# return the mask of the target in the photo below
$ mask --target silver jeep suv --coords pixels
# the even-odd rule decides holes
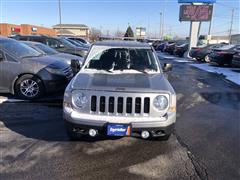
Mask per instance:
[[[149,138],[168,139],[173,130],[173,126],[176,120],[176,95],[172,87],[164,75],[164,71],[171,70],[171,64],[165,64],[162,70],[156,52],[148,44],[144,43],[129,41],[104,41],[93,44],[89,53],[80,71],[70,83],[65,91],[63,107],[65,124],[70,139],[77,139],[89,135],[92,137],[103,135],[112,136],[138,136],[145,139]]]

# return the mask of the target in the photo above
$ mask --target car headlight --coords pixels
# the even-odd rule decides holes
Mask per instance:
[[[72,94],[72,98],[74,105],[80,108],[81,108],[85,107],[88,102],[88,100],[85,94],[81,92],[77,91],[73,91]]]
[[[166,96],[160,95],[156,97],[153,102],[154,107],[158,109],[159,110],[163,110],[167,108],[168,106],[168,100]]]
[[[64,75],[63,71],[60,69],[51,68],[47,67],[46,69],[49,73],[54,74],[60,75]]]

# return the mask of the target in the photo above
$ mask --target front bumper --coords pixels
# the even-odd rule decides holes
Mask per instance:
[[[94,129],[98,130],[99,134],[106,135],[107,133],[107,127],[108,123],[127,124],[131,125],[131,129],[132,131],[131,136],[140,136],[141,132],[145,130],[151,132],[152,137],[153,136],[163,136],[167,134],[171,134],[173,130],[174,125],[176,121],[176,113],[168,113],[163,117],[156,118],[146,117],[139,117],[138,121],[137,118],[126,117],[127,121],[122,117],[123,121],[115,121],[117,122],[109,121],[105,121],[101,119],[90,119],[84,118],[81,116],[76,116],[76,114],[69,114],[65,112],[64,113],[64,118],[67,128],[69,128],[73,131],[77,129],[82,132],[87,133],[89,129]],[[160,132],[161,133],[156,133],[156,132]],[[110,118],[111,120],[111,117],[107,117]]]
[[[148,131],[150,132],[152,137],[160,137],[171,134],[173,132],[174,128],[174,124],[169,125],[164,127],[157,127],[155,124],[154,127],[138,127],[134,126],[134,124],[130,123],[132,124],[128,124],[131,126],[131,136],[138,137],[140,137],[142,131]],[[78,132],[84,135],[88,135],[88,131],[89,129],[93,129],[97,130],[99,136],[100,135],[106,136],[107,134],[107,129],[108,123],[105,123],[100,126],[96,125],[92,125],[80,124],[73,123],[66,120],[65,121],[65,125],[68,130]]]

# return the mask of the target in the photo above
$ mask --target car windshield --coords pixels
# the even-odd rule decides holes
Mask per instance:
[[[155,72],[158,71],[158,66],[155,58],[151,49],[143,49],[121,48],[112,48],[104,51],[98,54],[90,60],[86,67],[88,69],[93,69],[110,71],[121,70],[121,71],[126,70],[134,70],[142,72],[146,72],[153,71]]]
[[[32,48],[28,46],[23,43],[15,41],[10,40],[8,41],[3,41],[2,44],[3,48],[11,54],[16,57],[20,58],[35,57],[42,56],[42,53],[39,52]]]
[[[58,54],[59,53],[55,50],[43,44],[36,44],[35,46],[45,53],[45,54],[50,55]]]

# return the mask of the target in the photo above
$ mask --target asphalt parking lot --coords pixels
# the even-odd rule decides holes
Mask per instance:
[[[232,179],[230,180],[239,179],[240,175],[240,159],[239,155],[240,143],[239,139],[240,135],[240,86],[225,80],[223,76],[203,71],[189,65],[187,61],[178,62],[173,59],[162,60],[162,62],[172,62],[174,70],[168,75],[171,83],[176,91],[178,99],[177,112],[177,121],[174,133],[168,141],[152,141],[133,138],[99,139],[95,141],[88,141],[70,142],[65,132],[62,116],[62,107],[61,100],[55,99],[30,103],[31,102],[2,102],[0,105],[0,147],[1,151],[0,174],[1,179],[115,179]]]

